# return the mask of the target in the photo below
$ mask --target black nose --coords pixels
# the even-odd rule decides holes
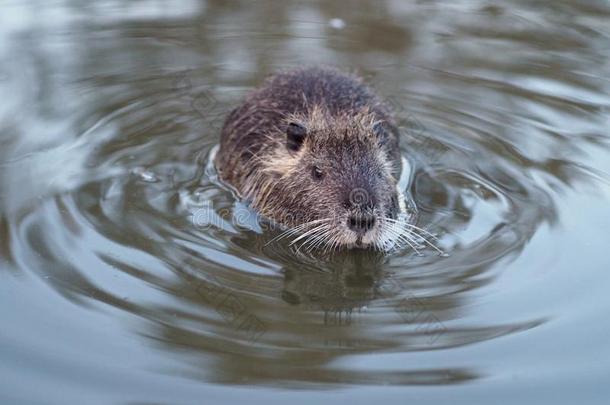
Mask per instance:
[[[348,223],[350,229],[354,231],[359,233],[363,233],[373,228],[375,224],[375,219],[374,215],[368,214],[357,214],[349,216]]]

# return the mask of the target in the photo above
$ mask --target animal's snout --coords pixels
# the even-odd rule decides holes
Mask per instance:
[[[373,214],[363,213],[358,214],[353,214],[349,216],[348,220],[348,224],[349,228],[355,232],[360,233],[364,233],[368,231],[374,227],[375,223],[375,217]]]
[[[345,202],[345,207],[348,209],[355,209],[365,211],[370,211],[374,209],[376,205],[376,199],[374,193],[368,189],[362,188],[353,188],[350,192]]]
[[[361,235],[372,229],[375,225],[375,216],[373,213],[376,206],[376,198],[369,188],[355,188],[350,191],[346,204],[349,214],[347,221],[348,228]]]

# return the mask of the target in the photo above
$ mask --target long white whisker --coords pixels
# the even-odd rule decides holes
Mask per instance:
[[[415,242],[414,240],[403,234],[398,236],[398,239],[403,241],[407,243],[416,253],[417,255],[421,255],[421,252],[416,248],[414,244]]]
[[[434,249],[440,254],[444,254],[444,252],[434,244],[432,243],[426,238],[416,232],[415,232],[412,230],[407,230],[408,233],[415,236],[419,238],[426,244]]]
[[[336,236],[336,240],[333,243],[332,250],[333,254],[341,245],[341,241],[342,235],[339,231]]]
[[[399,223],[404,226],[415,229],[418,231],[422,232],[427,235],[436,240],[438,240],[437,236],[422,228],[406,222],[389,218],[384,218],[386,221],[394,223]]]
[[[315,237],[310,247],[311,251],[312,250],[316,249],[327,242],[329,235],[331,235],[331,229],[329,228],[330,229],[325,229],[324,232],[323,232]]]
[[[279,235],[267,242],[266,245],[284,238],[288,236],[291,236],[301,231],[309,226],[324,222],[329,222],[333,218],[324,218],[310,221],[299,225],[293,228],[290,228],[283,232]]]
[[[390,228],[386,228],[392,235],[392,236],[398,240],[398,241],[407,243],[416,253],[417,255],[421,255],[420,251],[419,251],[415,245],[416,241],[409,236],[408,234],[402,233],[397,229],[396,228],[396,224],[392,224]]]
[[[310,252],[312,249],[311,250],[311,245],[319,239],[324,237],[323,236],[330,230],[330,225],[328,224],[324,224],[322,225],[317,227],[314,232],[311,233],[304,242],[300,245],[298,249],[305,247],[309,244],[310,246],[308,251]]]
[[[435,250],[440,254],[444,254],[444,252],[438,247],[427,239],[427,238],[417,232],[422,232],[428,235],[436,240],[439,240],[436,236],[429,232],[421,228],[411,224],[407,223],[403,223],[400,221],[389,218],[385,218],[389,223],[396,224],[407,227],[412,229],[405,229],[405,233],[403,235],[407,233],[422,240],[426,244]],[[415,243],[416,242],[413,238],[409,237],[410,240]]]
[[[438,240],[438,237],[435,235],[424,229],[411,224],[405,223],[404,225],[410,228],[414,229],[419,232],[421,232],[436,240]]]
[[[307,222],[299,225],[288,230],[292,233],[297,233],[310,226],[315,225],[320,223],[324,223],[331,220],[329,219],[331,218],[327,218],[323,219],[320,219]]]
[[[290,245],[294,245],[296,243],[300,240],[307,237],[313,233],[314,233],[327,226],[326,224],[322,224],[317,226],[312,229],[308,230],[307,232],[303,233],[292,241],[291,241]]]
[[[323,253],[326,254],[326,253],[329,249],[334,238],[336,238],[336,235],[334,235],[330,232],[329,231],[328,237],[324,244],[324,246]]]
[[[327,245],[324,250],[325,255],[328,250],[329,253],[335,249],[334,245],[339,241],[341,235],[339,234],[341,233],[335,233],[335,235],[331,236]]]

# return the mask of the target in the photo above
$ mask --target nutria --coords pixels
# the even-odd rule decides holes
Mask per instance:
[[[396,183],[402,169],[397,126],[388,108],[358,77],[329,68],[313,67],[278,73],[266,80],[264,84],[247,96],[243,104],[229,114],[222,129],[220,145],[215,161],[220,178],[228,183],[262,215],[288,228],[284,235],[294,236],[292,243],[300,242],[310,248],[367,247],[386,250],[397,245],[398,241],[413,241],[408,223],[412,216],[406,215]]]

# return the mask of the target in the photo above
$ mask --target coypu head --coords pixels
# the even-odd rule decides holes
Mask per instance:
[[[379,115],[366,111],[356,114],[342,116],[332,115],[319,109],[315,109],[306,115],[294,115],[286,118],[282,127],[277,130],[282,132],[281,136],[274,135],[273,153],[260,160],[259,174],[264,181],[257,183],[251,194],[255,196],[253,203],[263,214],[290,228],[286,233],[293,236],[292,242],[308,248],[364,247],[385,250],[393,247],[402,236],[401,221],[406,221],[401,212],[400,197],[397,190],[397,180],[401,171],[397,131],[391,123],[379,119]]]

